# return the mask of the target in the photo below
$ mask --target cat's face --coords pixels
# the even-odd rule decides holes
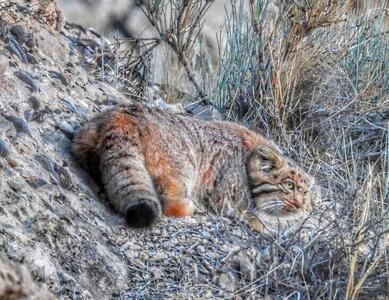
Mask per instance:
[[[253,151],[248,160],[247,169],[254,212],[257,213],[263,213],[274,216],[279,217],[291,216],[310,209],[310,205],[309,196],[311,187],[314,182],[313,178],[292,162],[283,156],[278,151],[267,146],[262,146]]]

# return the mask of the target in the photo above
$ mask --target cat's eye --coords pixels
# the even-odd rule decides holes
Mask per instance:
[[[294,188],[294,183],[290,181],[288,181],[287,183],[286,181],[285,187],[289,190],[293,190]]]

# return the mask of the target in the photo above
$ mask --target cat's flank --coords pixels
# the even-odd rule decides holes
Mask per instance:
[[[274,143],[264,137],[237,124],[228,122],[208,122],[199,120],[189,116],[175,114],[137,104],[133,104],[125,108],[116,108],[100,115],[82,128],[74,139],[73,152],[80,162],[103,186],[110,202],[117,211],[125,217],[128,224],[135,227],[149,226],[162,214],[173,217],[191,216],[198,207],[211,207],[226,215],[258,216],[269,215],[281,217],[295,214],[305,209],[307,205],[307,197],[311,183],[311,177],[283,155]]]

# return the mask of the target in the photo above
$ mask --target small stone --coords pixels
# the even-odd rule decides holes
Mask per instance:
[[[230,248],[228,245],[221,245],[220,248],[221,251],[225,252],[229,252]]]
[[[214,296],[211,290],[207,290],[202,296],[203,299],[214,299]]]
[[[219,111],[211,105],[205,105],[197,103],[196,104],[192,104],[185,107],[186,111],[191,114],[195,117],[199,119],[208,121],[223,120],[223,118]]]
[[[27,53],[27,59],[29,64],[37,64],[38,62],[35,56],[30,53]]]
[[[235,285],[236,285],[235,281],[236,281],[234,276],[231,272],[227,272],[220,275],[219,280],[219,286],[225,290],[229,292],[231,292],[235,291]]]
[[[22,70],[17,70],[19,71],[14,72],[15,76],[19,79],[24,82],[28,85],[31,92],[37,92],[38,90],[38,88],[35,82],[35,80],[31,74],[27,72]]]
[[[21,192],[23,190],[24,184],[18,181],[14,180],[9,180],[7,183],[11,189],[12,189],[16,192]]]
[[[163,275],[162,271],[158,268],[152,268],[151,271],[151,273],[154,279],[156,280],[160,280],[163,276]]]
[[[205,253],[205,247],[201,245],[197,246],[197,250],[199,254],[200,253],[201,255],[201,253]]]
[[[29,126],[25,120],[19,117],[12,115],[4,115],[4,118],[13,123],[14,127],[15,128],[17,132],[22,133],[30,134]]]
[[[169,258],[168,257],[167,254],[166,254],[162,252],[159,252],[155,253],[151,258],[150,256],[150,261],[155,262],[160,262],[165,260]]]
[[[133,259],[138,257],[138,252],[130,250],[127,250],[124,255],[125,255],[125,256],[128,261],[132,261]]]
[[[41,104],[39,99],[35,96],[32,96],[28,98],[28,102],[29,102],[31,107],[35,110],[37,110],[41,108]]]
[[[4,76],[5,72],[7,69],[9,65],[9,61],[8,60],[4,55],[0,55],[0,82],[1,82]]]
[[[235,266],[245,279],[252,281],[254,277],[255,268],[255,264],[253,264],[247,255],[243,253],[240,253],[240,254],[236,256],[233,258],[235,265]]]
[[[129,250],[130,249],[134,251],[138,251],[143,249],[143,247],[137,244],[133,243],[129,246]]]
[[[25,64],[28,63],[27,54],[23,47],[20,44],[15,38],[12,34],[9,34],[6,39],[7,44],[6,44],[4,48],[8,50],[10,53],[15,55],[21,62]]]
[[[75,131],[75,129],[69,122],[65,121],[62,121],[57,123],[58,128],[60,129],[63,134],[71,140],[73,139]]]
[[[34,11],[33,8],[34,7],[28,4],[24,5],[18,5],[18,10],[23,14],[29,14]]]
[[[59,278],[62,284],[71,283],[76,283],[76,281],[72,276],[67,273],[63,272],[59,272]]]
[[[27,33],[23,26],[19,25],[15,25],[10,28],[10,32],[12,33],[15,38],[20,44],[24,44],[27,38]]]
[[[0,156],[4,158],[8,156],[9,154],[9,150],[7,145],[1,138],[0,140]]]
[[[265,229],[265,228],[262,222],[256,217],[251,217],[248,222],[251,229],[256,232],[261,233],[263,233]]]
[[[39,177],[33,176],[29,176],[25,177],[26,182],[33,188],[36,189],[40,187],[44,186],[48,184],[48,182],[43,179]]]
[[[15,168],[19,166],[19,165],[18,161],[17,161],[13,159],[9,159],[8,157],[7,162],[11,168]]]
[[[54,71],[49,71],[49,76],[53,79],[59,80],[64,86],[68,86],[68,82],[64,75],[61,74],[61,73]]]

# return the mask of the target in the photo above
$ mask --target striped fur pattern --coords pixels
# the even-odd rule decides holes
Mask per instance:
[[[129,225],[137,227],[149,226],[162,214],[173,217],[191,216],[195,210],[209,206],[225,215],[250,213],[256,215],[259,211],[278,216],[293,214],[306,207],[306,198],[311,182],[310,177],[285,157],[273,142],[258,134],[234,123],[226,122],[206,122],[184,115],[175,114],[137,104],[132,104],[125,108],[116,108],[100,115],[80,130],[73,143],[73,153],[96,180],[101,182],[113,207],[126,218]]]

